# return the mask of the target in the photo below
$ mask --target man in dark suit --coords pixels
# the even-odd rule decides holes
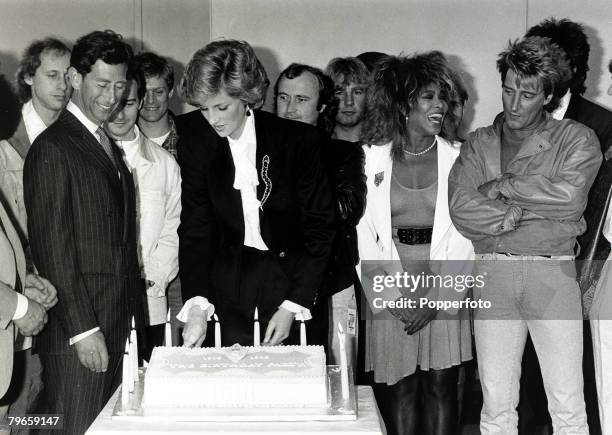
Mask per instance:
[[[45,389],[38,412],[64,415],[64,433],[81,434],[86,430],[118,386],[121,374],[120,363],[132,316],[142,319],[142,293],[135,241],[135,201],[133,181],[117,147],[104,133],[101,126],[115,108],[126,88],[126,72],[133,50],[113,31],[95,31],[78,40],[72,51],[68,76],[74,90],[71,100],[56,122],[36,139],[27,157],[24,170],[25,199],[31,247],[35,263],[40,271],[56,285],[60,302],[49,313],[49,323],[35,346],[43,364]]]
[[[586,89],[585,83],[588,70],[589,45],[587,37],[581,25],[566,19],[549,18],[527,30],[526,36],[539,36],[549,38],[566,52],[573,72],[567,92],[562,97],[560,107],[551,115],[559,119],[567,118],[580,122],[593,130],[599,139],[602,152],[607,157],[612,146],[612,112],[586,99],[582,95]],[[607,158],[603,163],[592,186],[584,216],[587,223],[587,231],[577,238],[580,249],[577,256],[578,279],[582,292],[592,292],[601,271],[601,266],[610,251],[610,243],[601,235],[612,191],[612,159]],[[521,397],[519,405],[519,431],[525,435],[536,433],[535,426],[548,420],[546,402],[541,375],[532,342],[528,340],[523,360],[523,374],[521,380]],[[589,324],[584,322],[584,356],[583,365],[588,423],[592,434],[601,433],[598,412]]]

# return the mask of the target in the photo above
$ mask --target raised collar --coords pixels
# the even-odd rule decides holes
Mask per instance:
[[[23,105],[22,110],[22,116],[27,134],[30,144],[33,143],[40,133],[42,133],[47,127],[46,125],[35,109],[31,99]]]

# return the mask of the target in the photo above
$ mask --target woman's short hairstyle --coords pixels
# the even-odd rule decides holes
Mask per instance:
[[[548,38],[533,36],[510,42],[506,50],[500,53],[497,62],[497,68],[501,75],[502,84],[504,83],[507,73],[510,69],[514,71],[519,80],[534,77],[541,83],[545,96],[553,95],[551,101],[543,108],[550,113],[558,107],[560,100],[567,91],[572,72],[569,61],[564,51],[555,44]]]
[[[450,95],[454,88],[450,69],[444,55],[438,51],[433,51],[425,53],[413,55],[409,57],[401,56],[389,56],[380,63],[367,94],[367,110],[362,129],[362,141],[369,144],[380,145],[392,141],[392,157],[399,160],[403,159],[403,150],[408,141],[407,118],[421,91],[430,85],[435,84],[440,87],[440,97],[448,103]]]
[[[31,90],[31,86],[24,82],[26,78],[34,76],[42,61],[41,56],[48,53],[56,56],[69,55],[71,50],[61,41],[55,38],[48,38],[37,40],[33,42],[26,48],[24,52],[16,73],[16,81],[18,94],[21,101],[25,103],[32,97]]]
[[[241,100],[251,107],[260,107],[264,101],[269,82],[266,72],[251,46],[246,41],[230,40],[218,40],[210,43],[196,52],[187,65],[179,86],[180,93],[191,105],[195,103],[195,98],[202,95],[209,97],[216,95],[223,89],[230,97],[237,98]]]
[[[93,66],[98,60],[110,65],[116,65],[125,64],[127,67],[133,58],[133,49],[123,39],[122,35],[110,30],[92,32],[79,38],[73,48],[70,63],[83,77],[90,73]]]

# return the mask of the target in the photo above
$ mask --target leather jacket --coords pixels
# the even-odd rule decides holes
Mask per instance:
[[[504,117],[499,117],[492,126],[478,129],[469,136],[449,176],[449,200],[451,217],[458,230],[473,242],[476,254],[500,252],[524,255],[573,255],[577,236],[585,231],[586,225],[583,215],[586,205],[589,191],[602,161],[602,155],[598,139],[592,130],[572,120],[556,120],[548,115],[546,119],[524,143],[519,151],[509,164],[503,177],[501,170],[501,132]],[[477,191],[480,185],[499,178],[496,186],[500,194],[497,199],[490,199]]]
[[[364,153],[360,144],[336,139],[330,139],[322,148],[322,155],[327,173],[333,190],[333,194],[337,207],[337,212],[336,236],[330,257],[330,261],[326,270],[320,290],[322,296],[329,296],[346,288],[353,284],[356,275],[355,266],[359,260],[357,243],[356,226],[363,215],[365,209],[366,193],[366,180],[364,170]]]

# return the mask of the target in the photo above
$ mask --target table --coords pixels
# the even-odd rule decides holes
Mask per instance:
[[[374,398],[372,388],[368,386],[357,386],[358,418],[354,421],[344,421],[330,422],[316,421],[294,422],[226,422],[222,423],[214,422],[173,422],[163,423],[147,421],[144,417],[141,422],[114,420],[111,417],[114,406],[118,398],[119,390],[117,390],[85,434],[90,435],[99,435],[136,434],[147,435],[151,433],[158,434],[200,434],[204,432],[208,434],[277,434],[329,434],[352,435],[384,435],[386,431]]]

